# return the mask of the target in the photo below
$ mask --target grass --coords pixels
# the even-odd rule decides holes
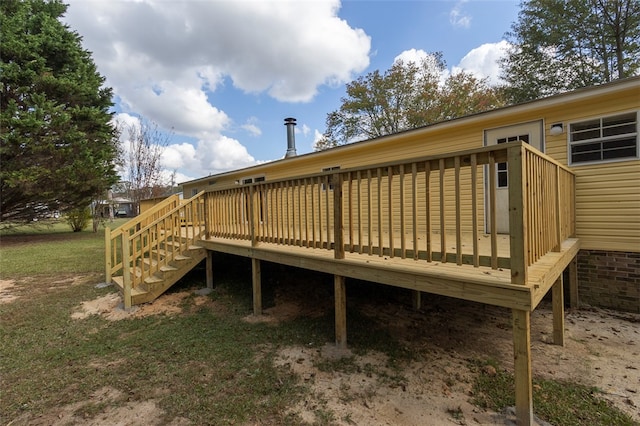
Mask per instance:
[[[216,275],[216,288],[206,305],[197,305],[193,296],[182,301],[183,314],[168,316],[164,315],[111,322],[98,315],[82,320],[73,320],[70,315],[81,303],[112,293],[114,288],[98,288],[94,285],[103,279],[103,233],[82,232],[73,234],[65,223],[50,228],[30,229],[21,233],[1,231],[0,264],[1,278],[16,281],[13,291],[21,297],[10,303],[0,304],[0,340],[2,344],[0,375],[4,384],[0,401],[0,424],[6,424],[27,414],[33,419],[69,404],[78,403],[76,415],[89,420],[109,406],[120,407],[130,402],[154,400],[165,413],[164,424],[182,416],[194,424],[268,424],[287,425],[302,424],[301,419],[286,410],[299,400],[314,397],[289,370],[277,367],[273,361],[280,348],[293,345],[318,348],[334,339],[333,313],[330,308],[321,317],[304,317],[274,325],[247,323],[241,319],[250,313],[252,305],[250,263],[245,259],[215,256],[214,261],[225,265]],[[633,425],[628,418],[599,398],[597,390],[565,382],[537,381],[534,396],[536,413],[554,425],[579,424]],[[398,341],[386,328],[353,308],[348,313],[349,327],[368,331],[350,336],[350,347],[355,357],[318,363],[317,367],[324,371],[352,372],[373,367],[356,365],[356,356],[375,350],[388,355],[387,367],[371,370],[382,382],[403,386],[406,381],[401,365],[415,357],[411,349]],[[513,404],[513,378],[501,370],[493,378],[482,374],[477,363],[478,376],[474,391],[477,405],[499,411]],[[278,266],[266,264],[263,269],[265,306],[273,305],[275,280],[285,280],[290,272],[282,273]],[[198,268],[181,281],[173,291],[204,287],[204,271]],[[316,412],[316,424],[332,424],[337,420],[333,412],[320,403]],[[97,390],[111,388],[121,392],[112,400],[87,402]],[[306,272],[303,280],[331,289],[331,280]],[[463,415],[458,408],[448,412],[455,420]],[[81,279],[69,285],[71,276]],[[67,285],[52,285],[59,280]],[[350,424],[351,418],[341,419]]]
[[[600,391],[596,388],[566,381],[534,379],[533,388],[533,401],[536,415],[542,419],[556,426],[572,426],[577,424],[590,425],[608,425],[631,426],[637,425],[632,418],[618,410],[609,402],[599,397]],[[490,409],[501,413],[506,407],[515,406],[515,387],[513,375],[499,368],[495,361],[489,360],[485,364],[493,366],[496,370],[496,374],[487,375],[484,371],[477,374],[473,389],[473,403],[483,408]],[[471,368],[478,371],[483,363],[473,363]]]
[[[46,274],[67,273],[71,274],[88,273],[102,273],[104,269],[104,228],[100,227],[98,232],[94,233],[90,230],[74,233],[64,221],[52,221],[47,223],[39,222],[33,225],[26,225],[0,230],[0,278],[9,277],[13,278]],[[127,220],[121,219],[109,224],[112,229]]]

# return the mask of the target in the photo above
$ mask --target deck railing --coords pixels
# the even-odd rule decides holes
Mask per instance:
[[[204,198],[202,192],[188,200],[181,202],[177,196],[171,197],[139,216],[113,230],[105,229],[106,281],[111,283],[113,276],[123,276],[124,303],[127,308],[131,306],[131,291],[139,287],[150,277],[174,260],[178,256],[200,240],[205,227]]]
[[[574,175],[569,169],[525,143],[516,142],[462,152],[344,170],[337,170],[290,179],[257,183],[209,192],[205,194],[207,237],[247,240],[254,246],[269,243],[335,251],[335,258],[343,258],[346,252],[372,256],[400,257],[429,262],[448,262],[510,269],[513,283],[525,284],[527,268],[550,251],[559,251],[562,241],[574,234]],[[508,195],[509,239],[509,251],[498,246],[497,224],[501,221],[495,183],[498,163],[506,163],[509,177]],[[490,242],[487,252],[481,250],[480,241],[488,238]]]

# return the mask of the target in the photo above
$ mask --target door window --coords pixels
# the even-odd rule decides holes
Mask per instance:
[[[502,163],[498,163],[496,171],[497,175],[496,184],[497,182],[497,188],[508,188],[508,173],[507,162]],[[502,138],[497,139],[497,144],[519,141],[529,143],[529,134],[524,135],[510,136]]]

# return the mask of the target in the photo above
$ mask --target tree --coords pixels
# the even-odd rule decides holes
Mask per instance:
[[[117,141],[113,127],[110,123],[111,89],[103,87],[104,79],[97,71],[89,52],[82,48],[80,36],[59,21],[68,7],[59,1],[31,0],[27,1],[3,0],[0,4],[0,32],[2,43],[2,52],[0,66],[0,182],[1,200],[0,221],[30,221],[50,211],[66,211],[88,205],[92,197],[118,180],[113,163],[117,150]]]
[[[640,2],[636,0],[529,0],[524,2],[517,21],[507,35],[511,46],[501,64],[502,76],[506,83],[505,89],[510,102],[516,103],[531,100],[574,89],[603,83],[637,74],[640,68]]]
[[[144,121],[124,125],[123,132],[126,136],[125,147],[122,152],[121,163],[123,169],[122,174],[128,195],[138,210],[140,200],[161,196],[165,194],[167,185],[174,182],[167,182],[167,176],[161,162],[161,158],[165,148],[169,143],[172,135],[161,131],[156,124]]]
[[[443,80],[445,66],[440,53],[428,55],[421,63],[397,61],[383,74],[376,70],[346,85],[347,96],[341,99],[342,104],[339,109],[328,114],[326,120],[327,128],[323,136],[315,145],[317,151],[356,141],[378,137],[493,108],[503,105],[499,92],[489,86],[486,80],[480,80],[467,73],[462,72],[451,75]]]

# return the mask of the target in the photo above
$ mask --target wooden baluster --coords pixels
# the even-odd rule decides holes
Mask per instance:
[[[388,167],[387,171],[388,175],[388,195],[388,227],[389,243],[389,247],[390,257],[393,258],[395,253],[394,252],[394,231],[393,208],[393,187],[392,189],[393,181],[393,167]]]
[[[399,188],[400,198],[399,202],[400,206],[400,225],[401,255],[402,259],[406,258],[406,238],[405,234],[406,230],[405,215],[405,205],[404,182],[404,165],[402,164],[400,165],[399,182]]]
[[[383,255],[383,246],[382,223],[382,189],[381,191],[382,183],[382,169],[377,167],[377,192],[378,200],[377,198],[378,226],[378,244],[379,256],[382,257]]]
[[[425,161],[425,217],[426,239],[426,260],[430,263],[432,260],[432,236],[431,207],[430,177],[431,169],[431,165],[429,161]]]
[[[461,219],[460,180],[460,157],[455,155],[454,160],[455,188],[455,204],[456,212],[455,216],[456,224],[456,261],[457,265],[462,265],[462,247],[461,224]]]
[[[490,218],[489,216],[490,230],[491,254],[491,265],[492,269],[498,269],[497,252],[497,233],[496,226],[497,228],[496,211],[496,165],[494,151],[489,151],[489,208]]]
[[[370,255],[374,254],[372,252],[373,245],[372,240],[372,178],[372,174],[370,168],[367,172],[367,227],[368,249],[368,254]]]
[[[471,171],[471,179],[472,201],[472,227],[473,249],[473,263],[474,267],[479,267],[479,258],[478,241],[479,237],[478,232],[477,199],[477,158],[476,154],[472,154],[470,159]]]
[[[357,171],[357,205],[358,211],[357,209],[358,232],[358,253],[361,254],[363,253],[363,240],[362,217],[362,180],[361,171]]]
[[[346,176],[347,176],[348,188],[348,220],[349,240],[348,244],[350,253],[354,253],[354,240],[353,217],[353,182],[351,172],[348,172]]]
[[[412,227],[413,235],[412,233],[413,243],[412,247],[413,253],[413,257],[415,261],[419,259],[418,232],[418,214],[417,191],[417,163],[412,163],[412,223],[413,229]]]
[[[443,158],[439,159],[440,195],[440,222],[441,244],[441,262],[446,263],[447,261],[446,233],[445,219],[445,162]]]

